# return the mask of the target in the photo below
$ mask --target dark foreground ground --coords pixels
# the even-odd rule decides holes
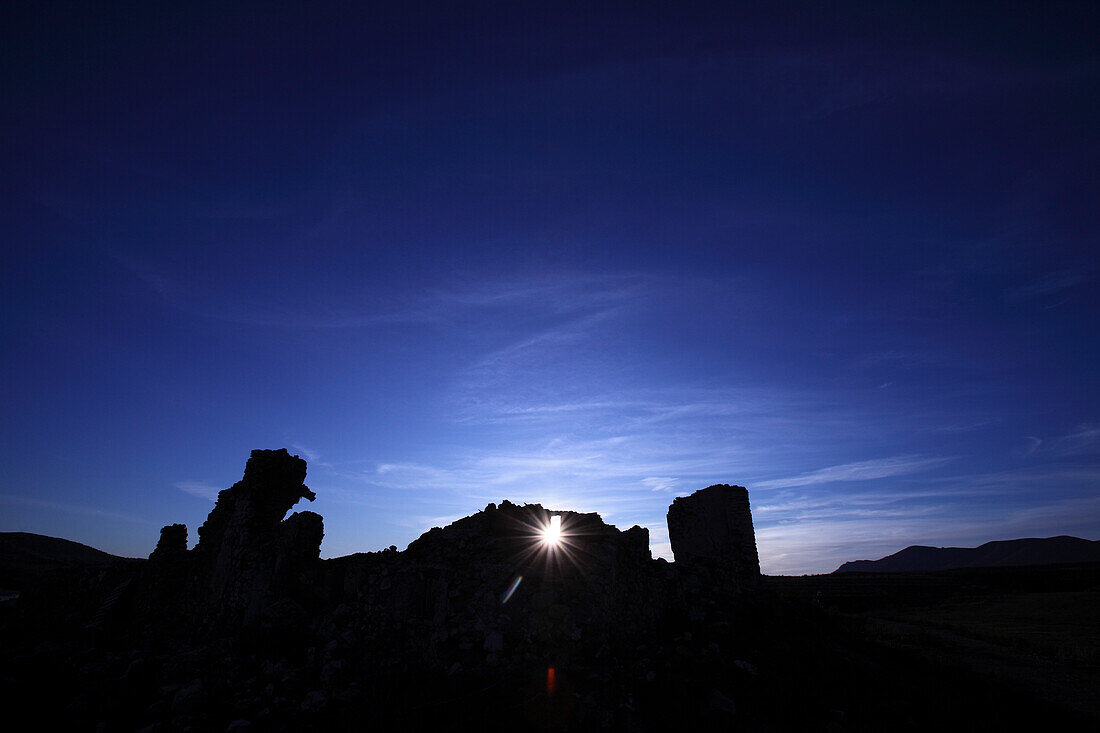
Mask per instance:
[[[1006,721],[1014,728],[1029,720],[1064,720],[1068,729],[1096,730],[1100,722],[1100,563],[1011,568],[978,568],[916,573],[859,573],[766,578],[766,587],[791,602],[807,603],[830,617],[838,627],[860,636],[872,649],[941,678],[943,686],[959,688],[954,697],[962,707],[969,692],[985,691],[990,702],[1021,713],[1024,717]]]
[[[430,672],[405,662],[399,639],[389,648],[364,648],[351,639],[339,642],[343,608],[320,619],[300,619],[295,633],[254,633],[217,638],[147,637],[136,629],[90,629],[86,623],[38,622],[9,601],[0,605],[0,658],[4,717],[33,721],[33,729],[182,731],[269,730],[599,730],[646,731],[707,730],[1096,730],[1100,724],[1100,564],[1055,567],[765,578],[761,588],[720,609],[674,615],[656,633],[624,645],[540,656],[495,673],[491,664],[467,672],[461,664]],[[490,639],[453,654],[493,654]]]

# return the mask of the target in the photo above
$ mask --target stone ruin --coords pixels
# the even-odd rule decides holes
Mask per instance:
[[[286,613],[294,617],[347,602],[375,626],[425,624],[434,630],[422,639],[426,651],[465,616],[482,632],[575,640],[588,629],[606,637],[651,627],[682,601],[684,578],[706,572],[705,585],[722,593],[735,593],[757,586],[760,570],[746,488],[718,484],[674,500],[668,511],[668,527],[675,563],[651,559],[648,530],[638,526],[622,531],[604,523],[597,514],[550,511],[537,504],[520,506],[505,501],[419,537],[402,553],[392,549],[320,561],[323,519],[312,511],[284,515],[302,498],[312,501],[316,495],[305,485],[306,461],[283,450],[253,450],[241,481],[220,493],[192,551],[186,549],[187,527],[177,524],[164,527],[148,568],[161,595],[171,587],[181,596],[177,605],[209,626],[249,626]],[[566,551],[548,552],[539,541],[538,528],[545,526],[551,513],[561,516]],[[501,597],[519,577],[519,585],[505,603]]]
[[[132,721],[213,719],[231,709],[304,715],[355,703],[393,711],[387,723],[404,724],[399,711],[423,707],[416,691],[423,688],[440,697],[456,686],[514,688],[534,672],[559,669],[587,677],[594,697],[585,724],[602,728],[618,714],[612,701],[637,674],[694,675],[700,660],[718,665],[718,654],[700,638],[692,657],[668,657],[672,635],[694,628],[712,640],[741,625],[739,618],[761,577],[745,488],[715,485],[674,501],[667,516],[675,563],[651,557],[648,529],[636,526],[621,531],[595,515],[502,501],[444,527],[429,530],[400,552],[395,548],[321,560],[323,519],[310,511],[287,514],[300,499],[315,499],[305,482],[306,462],[284,450],[253,450],[242,480],[222,492],[189,551],[186,526],[166,525],[149,559],[67,577],[64,583],[47,584],[25,597],[26,618],[46,631],[58,627],[59,609],[64,609],[63,627],[81,629],[92,649],[151,649],[163,684],[154,691],[137,684],[133,695],[152,695]],[[564,546],[550,551],[539,535],[553,515],[560,516]]]
[[[175,524],[166,526],[161,529],[160,538],[156,547],[149,557],[150,561],[158,563],[173,561],[185,557],[187,552],[187,529],[185,524]]]
[[[751,582],[761,576],[747,489],[743,487],[720,484],[697,491],[688,497],[676,498],[668,509],[667,519],[672,550],[677,564],[685,566],[706,566],[727,571],[734,582],[742,583]]]
[[[508,645],[547,656],[568,655],[573,647],[605,643],[648,631],[688,608],[693,615],[728,603],[730,598],[758,586],[760,570],[746,488],[718,484],[674,500],[667,515],[675,564],[651,557],[648,530],[638,525],[621,531],[594,514],[548,510],[538,504],[516,505],[506,500],[444,527],[430,529],[400,553],[395,548],[320,561],[323,517],[308,511],[284,517],[299,500],[316,498],[305,484],[306,461],[283,450],[253,450],[242,480],[220,493],[192,551],[186,549],[187,527],[178,524],[166,526],[134,593],[139,623],[155,624],[171,618],[174,625],[208,629],[261,628],[284,631],[340,606],[370,638],[395,640],[428,661],[454,658],[448,647],[492,649],[481,661],[504,662]],[[561,551],[546,551],[537,534],[553,514],[560,515],[566,547]]]
[[[315,498],[305,485],[306,461],[280,450],[252,452],[242,480],[221,493],[189,558],[189,580],[176,586],[187,596],[180,602],[209,627],[259,626],[283,634],[327,609],[344,608],[344,621],[371,647],[392,645],[401,658],[415,657],[425,664],[482,668],[588,653],[649,632],[689,606],[693,614],[728,603],[729,598],[758,584],[759,567],[746,489],[719,484],[674,501],[668,512],[669,531],[676,563],[651,558],[648,530],[638,526],[622,531],[605,523],[596,513],[552,512],[537,504],[518,505],[505,501],[422,535],[401,552],[392,549],[319,561],[323,524],[320,515],[303,511],[282,519],[300,498]],[[561,516],[565,548],[548,552],[538,536],[552,513]],[[177,554],[185,542],[185,527],[166,527],[153,558]]]
[[[205,602],[206,617],[236,623],[252,623],[278,598],[300,596],[304,590],[300,586],[316,568],[323,536],[322,516],[312,512],[297,512],[284,519],[287,512],[301,499],[315,500],[315,495],[304,483],[307,462],[282,450],[252,450],[242,480],[219,493],[216,505],[198,531],[199,540],[194,550],[200,575],[209,585],[196,589]]]

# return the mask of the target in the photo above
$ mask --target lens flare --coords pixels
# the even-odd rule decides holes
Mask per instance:
[[[514,580],[502,596],[501,603],[502,605],[507,603],[511,598],[523,579],[521,575],[519,575]]]
[[[585,545],[583,534],[587,533],[582,526],[578,527],[577,519],[569,513],[552,513],[543,511],[538,513],[532,512],[527,517],[517,520],[515,528],[519,540],[517,558],[524,568],[540,567],[542,572],[563,573],[568,565],[581,571]],[[531,570],[523,573],[530,575]]]

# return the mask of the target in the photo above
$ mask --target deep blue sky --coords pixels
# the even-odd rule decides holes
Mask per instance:
[[[1100,391],[1097,387],[1100,77],[1097,13],[1082,3],[954,7],[960,3],[742,7],[635,3],[598,11],[526,3],[343,5],[144,3],[23,3],[6,11],[2,49],[2,297],[0,317],[0,528],[66,536],[119,554],[147,555],[163,523],[187,522],[192,543],[216,492],[239,479],[250,448],[284,446],[306,458],[326,530],[323,556],[406,544],[421,532],[505,498],[600,513],[616,526],[648,525],[656,554],[671,557],[663,517],[672,498],[719,481],[748,485],[765,572],[817,572],[916,543],[970,545],[994,539],[1061,534],[1100,538]]]

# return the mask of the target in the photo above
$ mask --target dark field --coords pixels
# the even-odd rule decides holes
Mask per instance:
[[[918,573],[842,574],[795,577],[767,577],[764,584],[782,597],[816,606],[842,626],[884,649],[942,669],[943,673],[993,686],[1009,695],[1092,721],[1100,720],[1100,564],[1090,564],[1019,568],[965,569]]]
[[[4,613],[6,699],[15,708],[57,695],[61,709],[40,708],[39,716],[91,730],[223,731],[234,718],[252,719],[250,730],[510,730],[518,726],[538,730],[714,730],[931,731],[954,730],[1095,730],[1100,718],[1100,620],[1098,614],[1100,564],[1030,568],[763,578],[763,587],[725,611],[717,610],[701,620],[674,616],[654,634],[605,654],[561,660],[554,694],[546,694],[546,666],[534,663],[513,669],[450,675],[396,665],[379,649],[368,650],[357,664],[350,656],[354,696],[335,692],[328,709],[308,713],[300,700],[309,700],[311,665],[287,641],[263,651],[228,645],[147,646],[136,639],[85,639],[70,626],[45,645],[19,636],[17,616]],[[196,674],[210,680],[209,712],[149,727],[146,707]],[[150,676],[148,693],[136,692],[127,672],[138,649]],[[259,690],[270,678],[277,689],[274,704]],[[229,666],[239,666],[245,673],[211,672]],[[90,709],[87,715],[74,710],[74,701]],[[290,707],[279,713],[280,698]]]

